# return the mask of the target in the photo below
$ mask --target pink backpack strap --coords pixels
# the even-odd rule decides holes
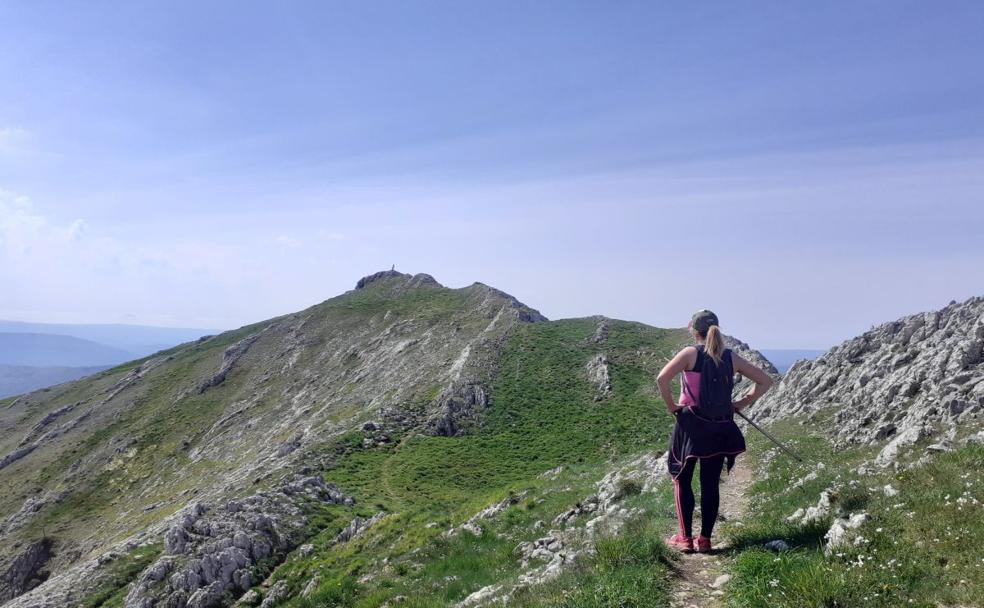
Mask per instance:
[[[693,405],[697,405],[698,401],[693,392],[687,379],[687,373],[686,371],[682,373],[681,383],[687,396],[688,396],[690,400]]]

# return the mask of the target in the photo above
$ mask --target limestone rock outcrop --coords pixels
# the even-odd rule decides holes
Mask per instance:
[[[231,500],[219,507],[196,502],[180,512],[164,535],[164,554],[146,569],[138,582],[126,596],[125,608],[211,608],[225,605],[224,597],[241,595],[256,583],[255,568],[261,560],[285,554],[304,540],[303,532],[307,522],[302,502],[309,501],[334,504],[352,504],[353,500],[340,491],[334,484],[327,484],[319,477],[306,477],[286,484],[277,490],[260,492],[240,500]]]
[[[796,362],[781,381],[754,409],[757,419],[768,422],[797,415],[816,420],[829,415],[830,423],[823,426],[841,444],[864,443],[885,444],[875,462],[884,465],[894,462],[904,450],[927,438],[939,435],[954,436],[976,429],[984,412],[984,297],[975,297],[961,303],[953,302],[940,310],[913,315],[880,325],[835,347],[815,360]]]

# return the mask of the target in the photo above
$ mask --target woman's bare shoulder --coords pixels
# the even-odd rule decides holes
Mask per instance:
[[[696,345],[687,345],[678,352],[677,357],[684,357],[687,362],[687,370],[692,369],[696,361],[698,352]]]

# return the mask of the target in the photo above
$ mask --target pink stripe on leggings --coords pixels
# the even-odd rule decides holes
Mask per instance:
[[[680,526],[680,537],[687,537],[685,529],[680,498],[680,490],[679,479],[673,478],[674,483],[675,503],[679,526]]]

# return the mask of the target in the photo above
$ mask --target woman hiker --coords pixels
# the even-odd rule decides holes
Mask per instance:
[[[772,379],[763,371],[725,347],[717,316],[709,310],[701,310],[694,314],[688,327],[697,344],[683,348],[666,365],[656,378],[659,390],[669,412],[676,416],[668,458],[668,468],[674,482],[676,509],[680,531],[666,540],[668,545],[684,552],[706,552],[711,550],[711,536],[719,508],[719,479],[725,462],[730,473],[737,455],[745,450],[744,437],[734,421],[734,412],[744,409],[762,396],[772,385]],[[692,530],[692,522],[695,503],[692,480],[698,461],[701,499],[701,531],[695,542]],[[753,389],[745,398],[732,402],[735,372],[755,382]],[[679,404],[674,400],[670,390],[671,381],[677,374],[682,374]]]

